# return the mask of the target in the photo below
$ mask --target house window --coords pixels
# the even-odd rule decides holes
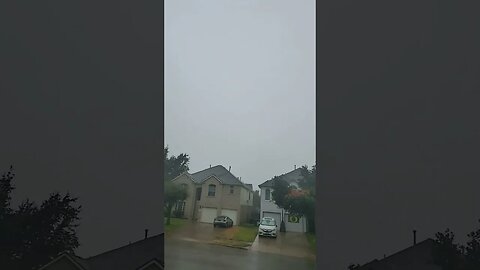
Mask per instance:
[[[215,192],[216,186],[212,184],[211,183],[208,187],[208,196],[214,197],[215,196]]]
[[[249,191],[249,201],[251,198],[251,193]]]
[[[230,187],[230,194],[233,194],[234,192],[234,187],[232,184]]]
[[[187,188],[187,184],[183,183],[182,185],[181,183],[181,187],[186,190]]]
[[[269,201],[270,199],[271,201],[271,194],[270,189],[266,189],[265,192],[265,200]]]

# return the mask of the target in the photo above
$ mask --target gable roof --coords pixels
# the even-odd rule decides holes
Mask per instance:
[[[70,254],[70,258],[76,262],[76,263],[82,267],[82,269],[89,270],[90,270],[90,268],[87,261],[84,259],[73,254]]]
[[[180,174],[171,180],[172,182],[180,178],[181,176],[186,175],[188,179],[189,179],[193,182],[196,183],[192,177],[191,174],[188,173],[188,172],[184,172]]]
[[[138,268],[136,269],[138,270],[142,270],[150,268],[152,266],[156,266],[156,268],[163,269],[164,269],[164,265],[158,260],[156,259],[152,259],[152,260],[146,263]]]
[[[63,253],[62,253],[50,262],[38,269],[41,270],[45,269],[48,267],[62,260],[67,260],[71,262],[78,270],[89,270],[88,265],[86,265],[84,261],[80,258],[72,254],[70,254],[65,252]]]
[[[94,256],[87,258],[88,263],[92,270],[103,269],[130,270],[137,268],[154,259],[161,261],[163,261],[164,251],[164,233],[144,239],[116,249]]]
[[[298,183],[299,181],[300,180],[304,178],[301,173],[301,168],[297,168],[297,169],[291,171],[287,173],[283,174],[279,176],[278,177],[283,180],[290,184],[294,183]],[[273,179],[270,179],[259,185],[260,188],[265,187],[273,187]]]
[[[402,265],[407,269],[415,265],[433,265],[433,260],[432,253],[435,241],[430,238],[425,240],[391,255],[380,260],[376,259],[357,268],[357,270],[365,270],[390,269],[393,265],[398,266]]]
[[[240,180],[224,167],[222,165],[219,165],[199,171],[189,175],[192,177],[193,181],[200,184],[201,183],[210,177],[213,176],[217,177],[223,184],[230,185],[239,185],[244,186],[246,185],[242,182]]]
[[[79,270],[101,270],[105,269],[126,270],[141,269],[141,267],[154,262],[164,267],[163,259],[164,257],[164,235],[163,233],[121,247],[116,249],[112,250],[87,258],[83,258],[70,254],[63,254],[58,257],[40,269],[44,269],[48,266],[53,264],[65,256],[75,264]]]

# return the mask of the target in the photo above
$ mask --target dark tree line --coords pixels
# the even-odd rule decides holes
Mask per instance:
[[[437,232],[434,239],[435,243],[432,251],[433,253],[433,262],[444,270],[480,270],[480,228],[467,234],[468,239],[465,246],[455,242],[455,234],[448,228],[443,232]],[[349,270],[358,269],[360,265],[350,264],[348,267]]]
[[[440,232],[436,233],[434,256],[435,263],[441,266],[443,270],[469,270],[480,269],[480,228],[471,232],[467,235],[468,239],[465,245],[456,244],[454,241],[455,235],[451,230],[447,228],[444,233]]]
[[[26,270],[37,269],[59,255],[62,252],[73,252],[79,245],[78,239],[76,234],[81,206],[75,206],[77,198],[73,197],[68,193],[62,196],[58,193],[52,193],[49,198],[44,201],[39,205],[28,199],[23,200],[16,208],[12,208],[11,204],[12,196],[12,192],[15,188],[13,182],[15,175],[11,166],[10,170],[2,175],[0,179],[0,269],[13,269]]]
[[[165,206],[164,211],[165,211],[164,215],[166,218],[166,225],[170,224],[171,217],[173,208],[177,202],[185,200],[187,197],[187,191],[182,186],[173,184],[171,181],[182,173],[188,171],[189,157],[187,154],[181,154],[177,156],[168,156],[169,149],[166,146],[164,149],[164,200]]]

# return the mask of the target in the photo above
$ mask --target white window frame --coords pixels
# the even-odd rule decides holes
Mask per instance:
[[[207,196],[210,197],[215,197],[216,193],[216,185],[214,184],[210,184],[208,185]],[[213,187],[213,195],[211,195],[211,192],[210,187]]]

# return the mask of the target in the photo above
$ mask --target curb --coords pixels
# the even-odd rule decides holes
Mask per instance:
[[[208,244],[215,245],[223,246],[233,248],[247,250],[251,247],[251,245],[244,247],[231,245],[225,244],[220,243],[211,241],[212,242],[208,242]]]

